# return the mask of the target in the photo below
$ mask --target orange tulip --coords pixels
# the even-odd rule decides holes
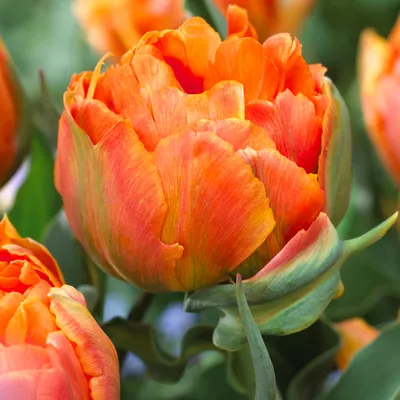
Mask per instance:
[[[225,15],[230,5],[235,5],[247,9],[251,23],[255,26],[256,30],[260,36],[260,39],[263,41],[270,36],[282,32],[288,32],[295,35],[301,28],[305,20],[312,10],[315,4],[316,0],[212,0],[218,9]]]
[[[340,335],[341,339],[340,349],[336,357],[336,362],[339,368],[342,370],[346,369],[348,365],[357,352],[376,339],[379,333],[377,329],[371,326],[362,319],[360,318],[351,318],[353,319],[345,320],[335,325]]]
[[[20,160],[18,156],[17,139],[18,120],[20,115],[20,111],[17,104],[17,92],[11,69],[10,60],[4,45],[0,37],[0,107],[1,111],[0,116],[0,187],[9,179],[18,167]]]
[[[119,399],[119,385],[118,360],[114,346],[87,310],[82,294],[69,285],[63,285],[63,278],[56,262],[45,248],[34,240],[21,238],[6,217],[0,223],[0,388],[1,398],[19,399],[98,400],[102,399],[113,400]]]
[[[165,29],[178,27],[186,18],[185,12],[182,0],[75,0],[74,7],[76,15],[87,35],[88,40],[93,47],[101,52],[105,52],[110,51],[119,56],[123,54],[138,42],[142,35],[148,31]]]
[[[336,101],[332,94],[330,81],[324,78],[325,68],[320,65],[307,65],[301,54],[301,44],[287,34],[275,35],[262,45],[253,38],[232,36],[225,41],[201,18],[195,17],[186,21],[179,29],[147,33],[137,46],[123,56],[120,62],[101,73],[102,60],[94,71],[73,76],[64,98],[65,109],[60,122],[55,178],[71,228],[90,256],[107,271],[151,291],[188,291],[227,280],[229,273],[239,267],[244,275],[252,274],[277,254],[296,233],[309,227],[323,209],[327,210],[327,193],[331,193],[330,169],[335,170],[334,178],[339,176],[329,149],[335,135]],[[345,161],[347,152],[342,145],[340,156]]]
[[[370,29],[365,30],[361,36],[359,55],[359,70],[362,105],[366,127],[372,141],[384,165],[396,184],[400,187],[400,102],[398,94],[400,89],[400,18],[399,18],[387,41]]]

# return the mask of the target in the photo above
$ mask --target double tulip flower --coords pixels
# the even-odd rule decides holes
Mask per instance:
[[[108,272],[150,291],[191,291],[228,280],[231,273],[239,272],[246,277],[251,277],[278,255],[288,242],[315,222],[330,217],[335,223],[339,222],[347,206],[350,181],[350,135],[337,125],[346,120],[346,111],[321,64],[308,65],[302,56],[300,42],[286,33],[273,36],[261,44],[254,37],[255,29],[248,23],[246,11],[232,6],[228,12],[229,38],[224,41],[203,19],[195,17],[186,21],[176,30],[152,31],[143,36],[136,47],[126,53],[118,63],[101,73],[102,59],[93,72],[84,72],[74,76],[64,97],[64,110],[59,127],[58,153],[55,171],[56,186],[62,196],[67,217],[73,231],[91,257]]]

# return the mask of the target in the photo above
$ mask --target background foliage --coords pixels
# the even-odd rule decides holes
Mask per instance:
[[[192,328],[198,317],[192,314],[184,315],[180,305],[183,296],[175,294],[159,295],[144,314],[139,303],[145,301],[137,290],[98,272],[85,257],[81,249],[72,237],[61,210],[61,201],[53,185],[53,160],[57,129],[57,114],[48,101],[49,95],[61,110],[62,96],[72,73],[95,66],[97,55],[85,43],[83,35],[72,14],[70,0],[1,0],[0,5],[0,31],[13,58],[25,89],[35,107],[35,120],[39,128],[35,133],[28,174],[17,195],[9,216],[22,236],[29,236],[46,244],[59,261],[68,282],[81,288],[97,318],[104,323],[115,317],[126,317],[135,303],[136,314],[130,326],[121,319],[105,325],[105,330],[119,346],[120,356],[125,360],[122,370],[122,398],[149,399],[244,399],[243,390],[249,383],[245,371],[241,371],[241,354],[234,355],[227,373],[224,364],[224,354],[210,350],[210,329],[204,325],[215,320],[213,313],[199,316],[202,325]],[[352,121],[353,149],[353,190],[350,208],[339,229],[342,238],[353,237],[370,229],[390,214],[396,206],[397,194],[376,156],[366,135],[360,110],[356,72],[358,37],[363,28],[372,27],[385,37],[394,23],[400,8],[400,0],[320,0],[300,36],[307,62],[319,62],[328,67],[328,76],[334,81],[348,104]],[[393,230],[377,244],[351,259],[343,269],[344,295],[329,306],[325,318],[304,331],[287,337],[265,337],[275,368],[278,385],[283,397],[292,400],[313,399],[336,380],[333,360],[340,339],[332,328],[332,322],[359,315],[379,327],[395,319],[400,305],[400,250],[398,233]],[[389,342],[381,343],[353,365],[348,374],[330,394],[327,399],[386,399],[386,392],[374,397],[366,397],[351,391],[359,384],[364,385],[374,373],[375,362],[381,362],[383,376],[390,373],[390,368],[398,369],[399,354],[392,354],[399,342],[399,327],[385,331]],[[176,381],[183,373],[184,377],[174,384],[154,382],[152,377],[168,377]],[[38,69],[44,70],[48,88],[40,86]],[[213,11],[202,7],[200,0],[196,0],[196,7],[207,16]],[[134,327],[141,319],[155,326]],[[130,352],[141,354],[149,373],[145,375],[146,366]],[[396,393],[400,378],[388,385]],[[137,341],[129,340],[133,330]],[[362,360],[373,360],[372,366]]]

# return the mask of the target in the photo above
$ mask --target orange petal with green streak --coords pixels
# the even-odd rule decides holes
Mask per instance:
[[[254,174],[264,185],[276,222],[276,227],[256,253],[256,260],[249,260],[257,263],[251,268],[259,269],[278,253],[300,230],[309,228],[320,212],[324,202],[324,195],[314,175],[309,175],[301,168],[274,149],[266,149],[258,152],[249,149],[238,152],[252,167]]]
[[[188,123],[196,122],[201,119],[222,120],[222,119],[233,118],[244,119],[245,115],[244,93],[242,84],[234,81],[225,81],[217,84],[209,90],[199,94],[187,95],[186,102],[187,119]]]
[[[248,13],[246,9],[230,4],[227,9],[227,17],[228,33],[228,37],[232,36],[243,37],[251,37],[258,41],[258,36],[256,30],[250,22],[248,17]]]
[[[263,101],[259,101],[248,105],[246,109],[246,118],[263,127],[276,143],[276,148],[285,156],[310,173],[316,172],[321,148],[322,125],[320,120],[316,117],[314,104],[306,97],[300,93],[295,96],[292,92],[286,89],[283,93],[279,93],[274,103]]]
[[[220,81],[229,80],[233,80],[243,84],[245,97],[246,102],[257,99],[272,99],[276,91],[279,80],[279,73],[276,67],[266,56],[265,50],[261,44],[252,38],[245,38],[231,37],[220,45],[216,53],[215,62],[210,65],[204,84],[204,88],[208,89]]]
[[[90,126],[79,127],[76,122],[67,103],[67,109],[60,121],[58,152],[55,169],[55,178],[56,186],[63,198],[65,211],[73,232],[81,242],[92,259],[107,270],[151,291],[165,290],[175,285],[174,278],[175,260],[181,257],[183,249],[177,244],[165,244],[160,239],[161,232],[167,209],[161,181],[150,155],[143,146],[130,124],[110,111],[103,113],[103,126],[111,126],[116,122],[112,130],[102,135],[102,139],[94,147],[87,134],[81,128],[90,131]],[[78,115],[82,106],[87,112],[86,125],[91,121],[95,108],[86,104],[91,102],[84,101],[73,105],[77,109],[73,112]]]
[[[346,320],[336,324],[335,326],[339,333],[341,338],[340,350],[336,356],[336,360],[338,367],[343,371],[348,365],[357,352],[376,339],[379,334],[378,330],[370,325],[360,318],[354,318],[352,319]]]
[[[302,93],[308,97],[315,95],[315,85],[310,68],[302,56],[302,46],[297,38],[293,38],[287,33],[282,33],[270,37],[264,42],[263,46],[266,51],[266,55],[274,64],[278,68],[279,74],[279,82],[277,86],[276,94],[288,89],[295,94]]]
[[[49,293],[50,301],[50,310],[55,316],[57,325],[70,342],[74,344],[76,354],[79,360],[83,370],[88,379],[92,399],[119,399],[119,369],[117,353],[111,341],[99,326],[88,310],[78,301],[73,298],[80,295],[70,296],[76,290],[68,285],[61,288],[52,288]]]
[[[15,258],[18,257],[25,257],[30,260],[35,264],[35,270],[44,273],[48,278],[51,283],[55,286],[61,286],[64,282],[64,278],[58,264],[45,247],[39,243],[29,238],[21,238],[16,230],[5,215],[0,223],[0,249],[2,248]]]
[[[229,118],[222,120],[209,120],[203,119],[196,122],[190,126],[193,131],[198,132],[212,132],[225,141],[233,145],[235,151],[249,147],[253,148],[255,150],[260,150],[266,148],[276,148],[274,141],[269,137],[263,128],[247,120],[242,120],[234,118]]]
[[[162,239],[169,243],[180,242],[184,247],[183,257],[176,262],[175,274],[180,285],[174,290],[189,291],[225,280],[230,272],[253,252],[265,239],[275,225],[272,212],[262,183],[254,177],[250,167],[243,162],[230,145],[211,133],[188,131],[161,141],[152,156],[161,178],[168,207],[168,211],[162,233]]]

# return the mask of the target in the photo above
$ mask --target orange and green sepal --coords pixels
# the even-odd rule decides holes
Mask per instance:
[[[342,241],[326,214],[321,213],[307,231],[301,231],[267,264],[254,276],[241,282],[255,321],[263,334],[286,335],[305,329],[318,319],[330,302],[342,292],[342,286],[340,278],[340,269],[346,259],[355,253],[369,246],[384,236],[387,231],[397,220],[397,213],[369,232],[355,239]],[[210,308],[220,308],[222,315],[215,330],[213,339],[216,346],[231,351],[238,350],[247,342],[237,308],[236,287],[233,283],[203,289],[189,294],[186,299],[185,306],[186,311],[198,312]]]

